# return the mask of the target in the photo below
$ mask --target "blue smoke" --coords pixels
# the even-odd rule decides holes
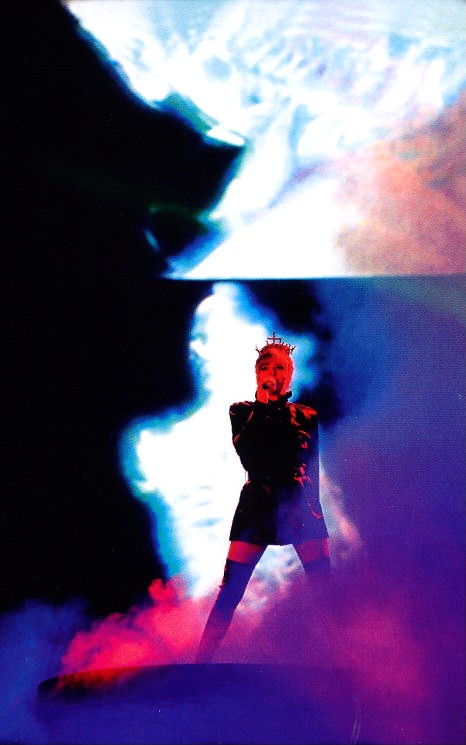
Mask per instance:
[[[77,601],[60,606],[36,600],[28,600],[20,608],[0,616],[0,668],[1,672],[0,707],[0,743],[50,743],[48,730],[37,712],[37,693],[39,684],[46,679],[57,675],[60,670],[60,661],[72,637],[86,624],[84,603]]]

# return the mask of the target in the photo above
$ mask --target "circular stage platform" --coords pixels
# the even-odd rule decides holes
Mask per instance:
[[[348,677],[341,671],[296,666],[256,664],[214,663],[168,665],[85,671],[49,679],[38,685],[37,714],[47,733],[49,743],[96,745],[103,744],[214,745],[298,745],[358,743],[360,711]]]

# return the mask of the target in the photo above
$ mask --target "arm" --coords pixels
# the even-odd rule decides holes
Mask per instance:
[[[258,400],[254,402],[246,401],[233,404],[230,408],[230,416],[233,444],[244,468],[249,472],[262,463],[265,456],[270,449],[269,441],[271,434],[271,415],[269,405]]]

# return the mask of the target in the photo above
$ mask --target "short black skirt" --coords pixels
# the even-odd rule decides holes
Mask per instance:
[[[261,546],[274,545],[300,544],[309,540],[325,538],[328,534],[319,499],[314,495],[315,489],[307,476],[279,485],[250,480],[244,484],[233,519],[229,537],[231,541],[243,541]]]

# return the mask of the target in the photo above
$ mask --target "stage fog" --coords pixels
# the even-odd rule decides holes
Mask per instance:
[[[21,707],[20,737],[43,743],[47,736],[29,709],[38,682],[54,674],[121,666],[190,663],[221,572],[229,521],[244,474],[234,462],[227,424],[228,403],[253,394],[255,347],[273,327],[297,346],[296,398],[312,402],[321,413],[321,494],[331,533],[331,556],[336,578],[335,587],[314,617],[307,616],[300,600],[302,577],[291,548],[274,548],[257,573],[219,655],[219,662],[308,664],[350,672],[365,703],[365,725],[372,742],[438,741],[448,708],[450,735],[458,731],[462,667],[456,654],[462,639],[463,462],[464,424],[461,280],[408,280],[376,279],[289,283],[285,292],[279,283],[216,283],[208,288],[189,321],[186,335],[177,352],[180,365],[192,371],[192,398],[128,422],[120,438],[121,478],[128,479],[135,498],[149,504],[154,548],[164,560],[166,583],[155,577],[143,602],[122,613],[90,621],[78,601],[58,607],[32,602],[2,619],[6,642],[3,649],[3,668],[9,670],[4,738],[18,731],[17,710]]]
[[[6,576],[1,595],[1,742],[114,745],[278,744],[461,745],[464,741],[464,366],[465,286],[464,3],[459,0],[305,0],[44,0],[39,4],[6,3],[2,11],[0,55],[7,85],[0,119],[4,189],[1,226],[6,334],[2,406],[1,557]],[[306,578],[292,546],[270,547],[257,567],[213,665],[194,664],[196,649],[222,577],[232,516],[246,475],[234,451],[228,413],[232,402],[254,399],[256,351],[273,332],[295,347],[292,399],[319,412],[320,499],[328,528],[332,581],[318,600],[306,593]]]

